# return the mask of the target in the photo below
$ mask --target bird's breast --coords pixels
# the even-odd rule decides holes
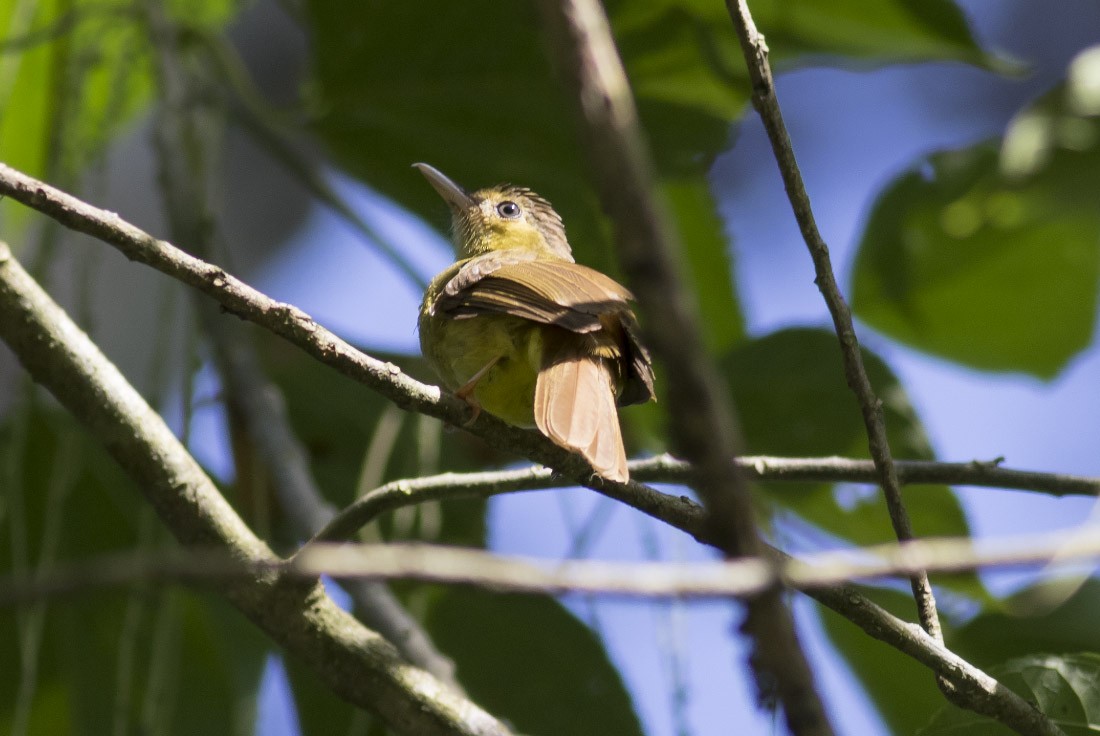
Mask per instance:
[[[540,326],[527,320],[509,315],[483,315],[461,319],[453,319],[424,311],[421,315],[419,329],[422,352],[433,366],[446,388],[454,392],[493,360],[498,361],[477,383],[474,396],[484,409],[512,424],[520,426],[534,426],[533,406],[535,386],[542,353]]]

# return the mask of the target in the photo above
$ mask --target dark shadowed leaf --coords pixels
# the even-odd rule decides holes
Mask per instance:
[[[722,363],[741,422],[748,453],[787,456],[828,456],[869,457],[866,433],[856,398],[846,385],[837,337],[824,329],[789,328],[747,342],[730,352]],[[895,538],[879,491],[862,494],[850,489],[843,494],[843,504],[829,484],[776,483],[763,485],[771,501],[800,514],[806,520],[838,536],[859,544],[889,541]],[[864,364],[876,394],[882,401],[891,449],[896,458],[931,459],[933,455],[921,425],[901,385],[887,365],[870,351],[863,349]],[[944,486],[913,486],[904,491],[915,529],[919,535],[966,535],[966,520],[953,493]]]
[[[442,589],[430,609],[426,624],[440,648],[455,659],[458,678],[474,700],[514,726],[517,732],[537,736],[590,733],[611,736],[643,733],[629,696],[615,667],[611,664],[597,636],[552,598],[533,596],[506,596],[471,588]]]
[[[948,644],[961,655],[982,666],[1032,654],[1068,652],[1083,650],[1100,651],[1100,631],[1095,624],[1096,613],[1100,608],[1100,581],[1090,578],[1083,581],[1072,579],[1050,579],[1019,592],[1006,600],[1001,610],[986,612],[959,628]],[[1080,585],[1074,593],[1073,585]]]
[[[962,12],[952,0],[799,0],[793,3],[782,0],[764,0],[750,5],[758,26],[767,36],[769,46],[779,49],[781,55],[805,54],[844,57],[869,63],[955,60],[992,68],[1006,68],[1006,62],[986,54],[977,44]]]
[[[446,208],[409,164],[427,160],[470,189],[505,181],[529,186],[546,196],[563,216],[577,260],[614,274],[609,238],[574,131],[571,108],[545,57],[533,5],[484,1],[430,6],[402,3],[315,2],[308,5],[314,38],[314,95],[320,114],[315,128],[340,166],[407,208],[443,226],[447,221]],[[709,162],[726,144],[729,126],[746,100],[743,90],[725,65],[700,58],[715,44],[715,30],[690,14],[634,13],[635,4],[623,3],[620,39],[670,199],[693,267],[693,287],[701,303],[724,319],[708,321],[710,342],[722,348],[741,334],[741,319],[731,286],[725,237],[704,177]],[[418,29],[410,46],[407,28]],[[726,23],[717,34],[731,35]]]

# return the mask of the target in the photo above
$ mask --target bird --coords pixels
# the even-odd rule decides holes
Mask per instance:
[[[420,309],[418,327],[422,353],[440,377],[442,384],[472,407],[471,424],[482,409],[515,426],[534,427],[560,447],[581,454],[597,474],[612,481],[627,482],[630,476],[616,407],[655,400],[652,361],[641,340],[629,290],[601,272],[575,262],[561,217],[546,199],[527,188],[505,184],[469,192],[432,166],[417,162],[416,167],[450,208],[457,260],[429,283]]]

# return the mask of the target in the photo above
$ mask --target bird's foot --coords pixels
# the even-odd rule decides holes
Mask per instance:
[[[479,370],[465,383],[455,392],[456,396],[461,399],[471,408],[472,412],[470,418],[463,423],[463,427],[468,427],[475,423],[481,412],[481,407],[474,393],[478,383],[501,359],[502,356],[497,356]]]

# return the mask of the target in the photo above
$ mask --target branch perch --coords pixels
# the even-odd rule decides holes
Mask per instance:
[[[0,163],[0,193],[44,214],[75,231],[87,234],[116,248],[129,259],[151,267],[215,299],[224,310],[259,325],[300,348],[323,363],[379,393],[404,410],[418,412],[461,427],[498,448],[515,453],[546,466],[579,484],[619,501],[629,496],[631,485],[611,482],[595,474],[580,456],[564,450],[539,433],[511,426],[483,411],[472,424],[467,424],[471,411],[466,403],[434,386],[418,382],[402,372],[398,366],[371,357],[359,351],[317,323],[299,308],[271,299],[223,270],[141,230],[112,212],[102,210]]]
[[[304,349],[310,355],[392,399],[395,404],[458,424],[466,418],[464,403],[404,375],[396,366],[365,356],[313,322],[301,311],[262,295],[215,266],[200,261],[128,224],[116,215],[91,206],[0,163],[0,192],[40,211],[75,230],[89,234],[113,245],[133,260],[145,263],[214,297],[228,311],[234,311]],[[567,453],[538,435],[504,425],[485,412],[469,430],[498,446],[524,451],[532,459],[548,464],[560,459],[559,471],[572,461],[571,472],[554,479],[557,486],[563,477],[638,508],[648,515],[676,526],[708,544],[699,507],[687,499],[668,496],[633,481],[628,485],[602,483],[589,475]],[[904,463],[898,464],[908,482],[952,482],[1045,491],[1057,495],[1073,493],[1097,494],[1098,479],[1017,471],[996,467],[995,463]],[[876,637],[925,663],[947,661],[916,642],[908,626],[870,602],[856,590],[842,587],[809,591],[809,595]],[[743,458],[747,474],[760,473],[762,479],[873,481],[873,468],[868,462],[834,458],[788,459],[778,458]],[[1018,713],[1011,724],[1026,724],[1024,710],[979,685],[990,678],[967,663],[936,671],[943,676],[957,675],[956,685],[973,683],[981,698],[992,697],[1003,713]],[[669,468],[669,473],[689,473],[687,465],[667,458],[654,458],[646,463]],[[1011,725],[1017,731],[1028,734],[1055,734],[1059,731]],[[550,477],[545,468],[526,471]],[[5,248],[0,255],[0,262],[11,258]],[[640,479],[648,471],[638,468]]]
[[[59,306],[27,275],[4,244],[0,244],[0,334],[35,380],[44,386],[99,440],[131,478],[182,545],[219,551],[243,565],[276,565],[279,561],[261,540],[256,538],[161,419]],[[395,729],[404,734],[488,736],[511,733],[501,723],[427,673],[406,663],[386,640],[365,628],[326,597],[319,583],[288,585],[272,572],[222,584],[219,590],[261,629],[309,665],[338,695],[379,715]]]

